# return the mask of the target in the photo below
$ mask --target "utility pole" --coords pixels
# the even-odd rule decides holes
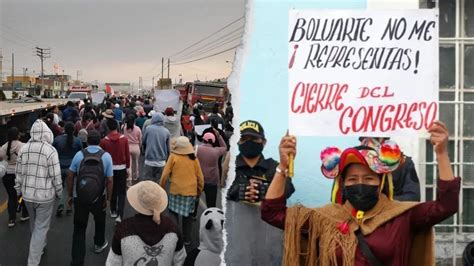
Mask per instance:
[[[153,75],[152,80],[152,91],[154,88],[154,81],[155,77]]]
[[[167,77],[169,80],[170,72],[170,60],[168,57],[168,73]]]
[[[3,59],[2,50],[0,47],[0,88],[3,88]]]
[[[11,84],[12,82],[12,87],[11,87],[12,89],[12,93],[14,90],[14,53],[12,53],[12,80]]]
[[[41,48],[37,46],[36,49],[36,55],[40,57],[41,63],[41,90],[43,90],[44,86],[44,59],[49,58],[51,57],[50,50],[49,48]]]

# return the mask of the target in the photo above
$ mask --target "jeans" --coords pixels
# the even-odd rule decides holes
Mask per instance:
[[[89,214],[90,212],[94,216],[95,226],[95,230],[94,241],[95,245],[102,246],[105,241],[105,219],[106,215],[105,210],[103,207],[105,199],[105,196],[103,196],[93,204],[84,204],[74,198],[74,227],[72,249],[72,260],[71,265],[83,265],[85,256],[85,244],[86,230],[88,222]]]
[[[143,174],[142,176],[143,180],[149,180],[159,183],[161,179],[161,177],[164,167],[153,167],[148,165],[144,165],[144,169]]]
[[[68,170],[70,168],[61,168],[61,172],[63,191],[62,196],[59,202],[59,206],[62,207],[64,207],[64,205],[67,205],[68,191],[67,193],[66,184],[68,182],[66,182]],[[67,208],[68,209],[70,209],[68,205]]]
[[[207,208],[216,207],[217,193],[218,189],[217,184],[205,184],[204,186],[204,190],[206,201]]]
[[[54,201],[47,203],[42,203],[24,202],[27,208],[30,215],[30,223],[31,237],[29,249],[28,262],[28,266],[37,265],[40,263],[43,250],[47,243],[47,234],[49,230],[53,211],[55,202]]]
[[[5,187],[6,191],[8,195],[8,208],[9,220],[11,220],[15,221],[16,219],[16,213],[18,205],[18,200],[17,193],[14,187],[15,185],[15,174],[6,174],[3,178],[3,183]],[[24,202],[23,200],[21,204],[22,213],[22,217],[28,217],[28,212]]]
[[[126,169],[121,169],[123,170],[114,170],[113,173],[114,174],[113,179],[113,186],[112,197],[110,203],[110,208],[111,212],[116,212],[119,216],[123,218],[123,213],[125,201],[126,191],[126,173],[127,175]]]

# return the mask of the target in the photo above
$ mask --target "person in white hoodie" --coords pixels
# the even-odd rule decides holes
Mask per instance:
[[[221,265],[221,260],[220,255],[223,249],[224,244],[223,240],[224,214],[221,209],[213,207],[205,210],[202,214],[200,220],[200,232],[199,230],[200,245],[188,254],[184,263],[184,266],[216,266]]]
[[[30,131],[31,138],[21,149],[17,159],[15,187],[17,193],[22,195],[31,218],[30,223],[31,236],[28,260],[28,265],[39,265],[43,252],[47,242],[47,234],[49,230],[52,215],[54,207],[54,200],[60,198],[62,194],[62,182],[60,165],[57,150],[52,146],[53,138],[53,134],[46,124],[42,120],[38,119],[33,124]]]
[[[171,139],[176,138],[182,135],[181,132],[181,123],[179,118],[175,115],[174,110],[172,107],[168,107],[165,109],[164,116],[164,127],[168,129],[169,130]]]

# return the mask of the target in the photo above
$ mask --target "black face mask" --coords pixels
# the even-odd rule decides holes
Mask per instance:
[[[379,193],[378,191],[379,187],[370,185],[360,184],[355,185],[347,186],[344,187],[344,195],[346,199],[350,202],[355,209],[362,211],[367,211],[371,209],[375,206],[378,201]]]
[[[250,158],[250,159],[254,158],[258,156],[262,153],[264,145],[262,144],[264,143],[257,143],[253,141],[247,141],[239,145],[239,150],[243,157]]]

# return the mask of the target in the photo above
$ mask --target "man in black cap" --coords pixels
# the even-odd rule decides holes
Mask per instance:
[[[265,223],[260,217],[259,206],[274,175],[279,163],[271,158],[264,158],[262,152],[266,143],[264,130],[260,123],[251,119],[240,124],[240,138],[238,144],[240,153],[236,157],[236,173],[235,178],[227,194],[226,228],[227,232],[227,247],[225,257],[226,265],[281,265],[281,258],[283,250],[282,243],[282,231]],[[286,180],[286,198],[290,197],[295,190],[290,178]]]

